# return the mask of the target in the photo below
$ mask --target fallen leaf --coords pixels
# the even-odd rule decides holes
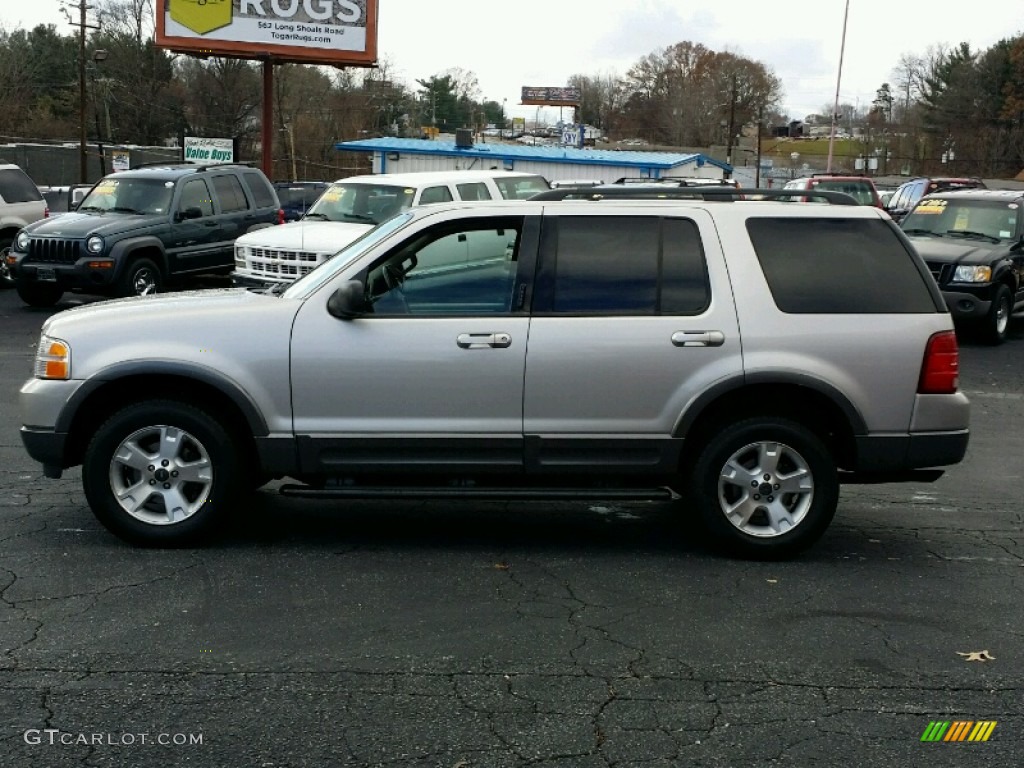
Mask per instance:
[[[502,562],[494,564],[494,568],[500,570],[508,570],[510,567],[508,563]]]
[[[969,662],[974,661],[978,661],[982,662],[995,660],[995,657],[991,656],[988,650],[983,650],[976,652],[957,652],[957,654],[965,658],[963,659]]]
[[[767,582],[773,584],[774,584],[778,583],[778,579],[766,579]]]

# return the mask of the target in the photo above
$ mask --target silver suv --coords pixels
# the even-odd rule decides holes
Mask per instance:
[[[207,538],[248,490],[276,477],[293,477],[281,493],[319,498],[395,497],[675,499],[682,513],[740,555],[791,556],[821,537],[836,511],[840,481],[933,479],[964,456],[968,440],[968,399],[958,391],[958,349],[950,316],[927,268],[886,214],[870,207],[730,200],[621,200],[601,196],[593,200],[452,203],[409,209],[371,230],[314,271],[276,294],[238,289],[122,300],[73,309],[53,316],[43,327],[33,377],[21,388],[22,441],[51,478],[80,463],[88,503],[105,526],[128,541],[146,545],[182,545]]]
[[[9,258],[15,238],[19,231],[28,225],[49,215],[48,206],[40,190],[26,173],[18,165],[0,163],[0,287],[9,287],[13,285],[9,264],[14,260]]]

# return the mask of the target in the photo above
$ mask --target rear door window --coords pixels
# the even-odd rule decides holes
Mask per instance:
[[[541,293],[536,309],[562,314],[634,315],[698,314],[708,307],[709,289],[704,254],[696,224],[688,219],[625,216],[589,217],[559,216],[545,219],[543,237],[544,262],[538,282]]]
[[[876,219],[780,218],[749,218],[746,226],[776,305],[782,312],[796,314],[897,314],[932,313],[943,309],[937,302],[925,267],[904,244],[888,222]]]
[[[447,186],[436,186],[426,188],[422,191],[419,202],[420,205],[424,205],[436,203],[448,202],[454,199],[450,191]]]
[[[466,201],[483,201],[493,199],[485,183],[479,182],[472,182],[470,183],[461,183],[456,185],[461,200]]]

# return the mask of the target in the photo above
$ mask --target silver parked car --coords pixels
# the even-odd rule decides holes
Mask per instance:
[[[758,556],[790,556],[819,539],[835,514],[842,481],[932,479],[964,456],[968,440],[968,401],[958,389],[958,351],[951,318],[923,262],[885,214],[872,207],[719,200],[623,200],[600,196],[592,200],[451,203],[408,209],[361,236],[335,257],[276,295],[237,289],[114,301],[60,312],[44,324],[33,377],[21,388],[22,438],[50,477],[81,463],[86,497],[101,522],[125,540],[145,545],[178,545],[206,539],[245,492],[272,477],[295,478],[280,491],[308,497],[610,498],[677,499],[681,513],[736,553]]]

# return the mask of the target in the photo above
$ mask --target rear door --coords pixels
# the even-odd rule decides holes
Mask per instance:
[[[712,220],[706,211],[695,209],[679,215],[551,215],[553,205],[545,209],[526,371],[524,418],[527,471],[627,471],[676,472],[680,440],[670,439],[686,404],[715,383],[742,374],[741,346],[728,276]]]
[[[209,266],[214,267],[233,266],[234,262],[233,247],[235,239],[248,231],[250,226],[255,223],[255,214],[238,177],[234,173],[214,174],[211,181],[219,209],[215,238],[216,250],[211,257],[213,260]]]

